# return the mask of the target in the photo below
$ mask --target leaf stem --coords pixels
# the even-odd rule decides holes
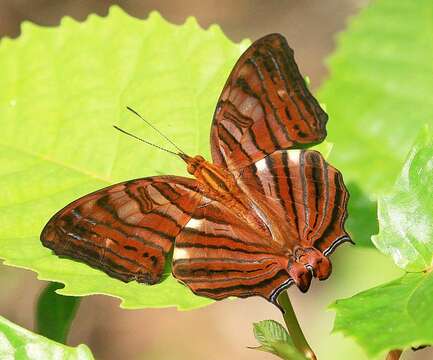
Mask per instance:
[[[393,350],[389,352],[386,358],[386,360],[399,360],[402,353],[402,350],[400,350],[396,349],[398,350]]]
[[[287,291],[283,291],[278,297],[277,301],[283,310],[283,316],[286,326],[295,346],[301,353],[305,355],[307,359],[313,360],[317,360],[316,356],[307,341],[303,333],[298,321],[292,305],[287,293]]]

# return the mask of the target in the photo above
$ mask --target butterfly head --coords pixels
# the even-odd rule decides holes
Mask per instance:
[[[192,157],[189,156],[183,153],[179,153],[179,155],[187,164],[187,170],[191,175],[195,175],[196,173],[202,166],[206,161],[203,157],[199,155]]]

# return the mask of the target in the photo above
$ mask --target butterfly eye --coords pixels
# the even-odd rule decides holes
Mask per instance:
[[[187,167],[188,174],[189,172],[192,176],[195,172],[197,167],[195,163],[189,163]]]

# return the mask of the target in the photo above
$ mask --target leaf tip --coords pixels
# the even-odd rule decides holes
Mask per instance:
[[[208,31],[213,34],[216,35],[218,35],[222,33],[223,35],[223,30],[221,28],[218,24],[212,23],[214,24],[212,24],[208,27]]]
[[[163,16],[156,10],[152,10],[149,14],[147,20],[150,22],[154,22],[159,23],[157,22],[163,23],[167,23],[167,22]]]
[[[199,23],[198,23],[196,18],[193,16],[188,16],[183,24],[187,27],[194,29],[199,29],[200,27]]]
[[[112,4],[108,9],[107,17],[108,16],[124,15],[127,14],[119,5],[115,4]]]
[[[66,15],[61,18],[59,23],[59,27],[63,27],[72,25],[77,23],[79,22],[70,16]],[[93,18],[92,17],[92,13],[91,15],[90,13],[85,20],[84,19],[83,23],[89,19]],[[95,14],[93,14],[94,16],[93,17],[99,17]]]

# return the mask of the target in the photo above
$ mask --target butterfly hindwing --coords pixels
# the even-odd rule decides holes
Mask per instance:
[[[265,234],[259,234],[239,219],[235,213],[221,203],[213,201],[208,201],[204,198],[203,203],[197,207],[191,219],[177,237],[173,257],[173,275],[188,286],[194,293],[218,300],[231,296],[242,297],[261,296],[275,303],[276,297],[280,291],[287,287],[293,282],[287,272],[287,258],[270,246],[270,240],[263,237],[270,236]]]
[[[73,202],[57,213],[46,225],[41,235],[42,243],[53,250],[56,254],[84,262],[91,266],[102,270],[111,276],[126,282],[133,280],[151,284],[159,282],[163,272],[166,257],[172,250],[175,238],[189,219],[201,196],[197,189],[197,182],[193,179],[171,176],[156,177],[133,180],[114,185],[85,196]]]
[[[323,141],[326,135],[326,128],[327,116],[308,89],[294,60],[293,51],[288,45],[284,37],[278,34],[270,34],[256,41],[245,51],[236,64],[230,75],[218,101],[211,129],[211,143],[212,157],[215,163],[234,169],[243,167],[261,159],[277,150],[303,147]]]
[[[286,222],[289,226],[289,233],[291,238],[295,237],[295,242],[305,248],[314,247],[327,256],[334,250],[336,246],[350,239],[344,228],[344,224],[347,214],[348,193],[340,172],[325,161],[319,152],[310,150],[281,150],[274,153],[241,170],[238,176],[238,182],[241,187],[252,199],[262,196],[266,196],[266,201],[271,202],[274,209],[285,216]]]

